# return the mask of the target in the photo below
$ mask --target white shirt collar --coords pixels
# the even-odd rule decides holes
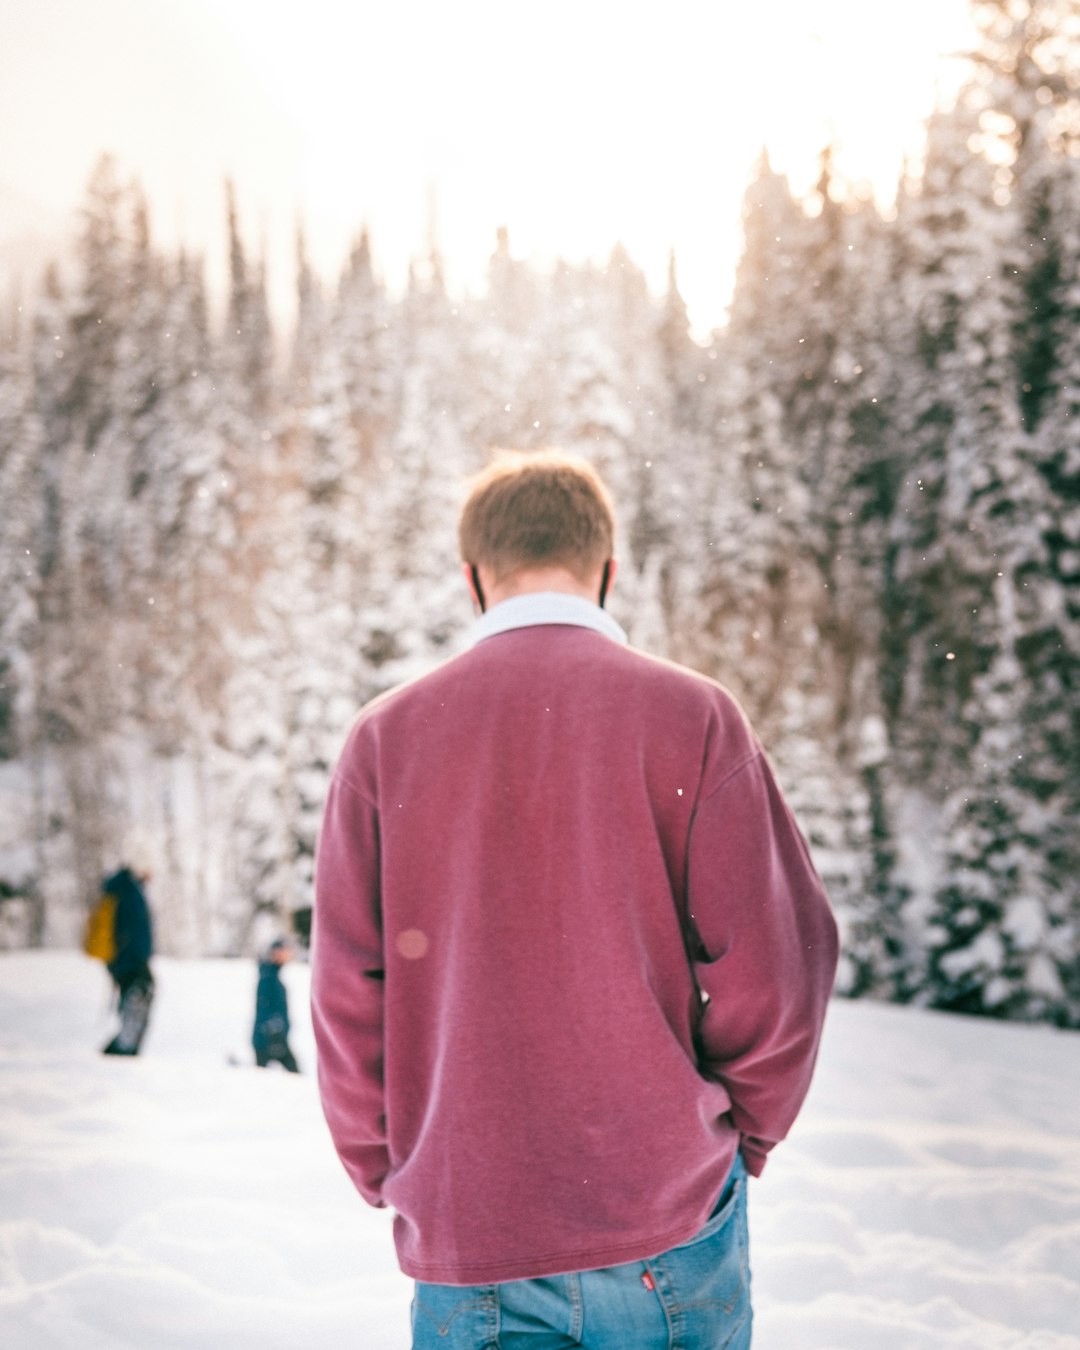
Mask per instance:
[[[533,592],[510,598],[493,606],[475,622],[470,635],[473,644],[497,634],[519,628],[538,625],[570,625],[590,628],[618,642],[628,643],[627,634],[613,618],[596,604],[582,597],[555,592]]]

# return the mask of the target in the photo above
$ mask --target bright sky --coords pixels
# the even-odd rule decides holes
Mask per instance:
[[[681,287],[701,332],[722,321],[739,246],[741,197],[762,145],[800,191],[814,181],[818,151],[829,138],[838,143],[838,167],[890,198],[906,151],[915,151],[937,87],[952,88],[959,63],[940,58],[967,45],[966,0],[907,0],[903,7],[847,0],[552,0],[526,5],[507,0],[11,0],[0,0],[0,240],[76,206],[97,155],[109,149],[149,193],[157,239],[204,249],[212,282],[224,272],[223,177],[235,177],[245,235],[253,248],[266,246],[276,307],[290,309],[294,226],[302,212],[316,269],[333,280],[360,225],[369,223],[377,263],[392,286],[402,283],[410,255],[425,250],[432,213],[452,286],[479,288],[498,226],[507,225],[515,256],[605,259],[618,240],[660,288],[670,246],[676,249]]]

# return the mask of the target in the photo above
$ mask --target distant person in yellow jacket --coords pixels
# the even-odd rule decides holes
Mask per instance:
[[[88,954],[104,961],[116,989],[120,1028],[103,1049],[103,1054],[129,1056],[138,1054],[147,1028],[155,987],[149,962],[153,952],[153,929],[151,916],[144,889],[152,876],[152,868],[143,851],[131,848],[129,861],[102,882],[102,896],[90,918],[84,948]]]

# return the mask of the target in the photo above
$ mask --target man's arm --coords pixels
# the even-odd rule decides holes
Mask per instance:
[[[702,1072],[727,1088],[748,1171],[759,1176],[769,1149],[789,1131],[808,1090],[837,963],[837,928],[803,838],[761,753],[736,771],[698,807],[691,832],[688,892],[695,975],[706,1000],[698,1033]]]
[[[383,1081],[383,1020],[384,972],[380,912],[378,819],[374,806],[338,776],[329,791],[318,848],[312,935],[312,1016],[318,1055],[318,1081],[323,1109],[337,1152],[358,1190],[370,1204],[382,1207],[381,1187],[388,1168]]]

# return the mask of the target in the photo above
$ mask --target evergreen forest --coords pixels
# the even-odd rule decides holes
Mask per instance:
[[[476,295],[451,294],[435,247],[418,256],[400,294],[384,285],[362,232],[333,285],[315,274],[297,238],[297,320],[287,335],[270,321],[264,265],[245,243],[236,196],[228,189],[229,294],[208,296],[202,257],[159,249],[140,187],[106,156],[87,185],[71,249],[0,316],[0,946],[75,943],[88,906],[133,824],[153,834],[160,855],[152,890],[160,948],[179,953],[242,954],[307,906],[323,795],[347,727],[363,701],[459,650],[473,616],[457,565],[455,526],[463,482],[496,447],[560,447],[591,459],[606,477],[620,511],[619,581],[609,606],[637,645],[719,678],[742,702],[768,750],[828,886],[845,935],[840,993],[1080,1027],[1080,4],[1075,0],[976,0],[981,37],[962,94],[928,120],[923,159],[909,165],[888,211],[838,175],[826,150],[815,191],[800,199],[763,156],[744,199],[744,246],[727,323],[703,341],[692,337],[673,259],[665,294],[655,294],[621,246],[604,262],[540,268],[517,258],[505,230],[496,233],[486,286]]]

